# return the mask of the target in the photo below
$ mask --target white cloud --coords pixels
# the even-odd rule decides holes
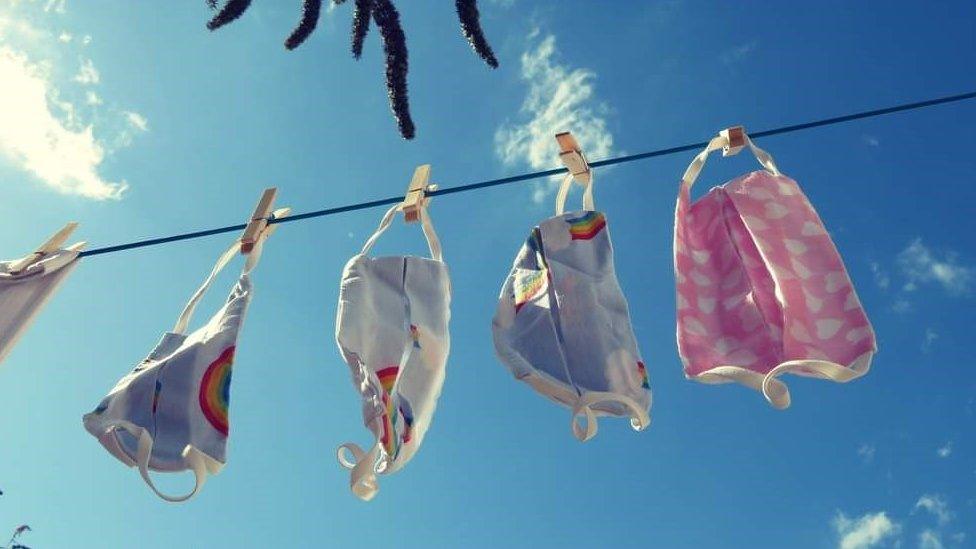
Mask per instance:
[[[100,74],[91,59],[82,59],[79,71],[74,77],[74,81],[84,85],[91,85],[98,84],[100,80]]]
[[[865,464],[869,464],[873,461],[876,451],[875,446],[868,444],[862,444],[857,451],[857,455],[862,459]]]
[[[924,335],[923,343],[921,348],[923,352],[927,352],[931,350],[932,344],[938,339],[939,335],[935,330],[931,328],[927,328]]]
[[[865,134],[862,137],[863,142],[870,147],[874,148],[878,148],[880,146],[880,142],[878,138],[872,135]]]
[[[953,447],[952,441],[948,441],[945,445],[937,449],[937,455],[941,458],[947,458],[951,455],[952,449],[952,445]]]
[[[758,47],[758,41],[754,40],[753,41],[739,45],[721,53],[720,56],[720,60],[727,65],[732,65],[743,60],[754,52],[755,52]]]
[[[920,510],[924,510],[934,515],[937,519],[939,526],[944,525],[952,519],[953,515],[949,508],[947,503],[943,497],[939,495],[930,494],[921,496],[914,506],[913,512]]]
[[[2,45],[0,49],[0,82],[4,83],[4,98],[0,105],[0,153],[21,169],[29,172],[51,187],[65,194],[74,194],[97,199],[118,198],[127,186],[125,182],[109,182],[96,172],[105,157],[105,151],[93,135],[93,126],[71,129],[51,108],[49,98],[72,118],[70,103],[57,102],[57,92],[43,68],[30,62],[26,56]]]
[[[62,31],[58,36],[58,40],[63,43],[68,43],[72,41],[73,37],[73,35],[65,31]]]
[[[965,266],[957,265],[956,254],[952,253],[946,254],[944,260],[938,259],[932,251],[922,243],[921,238],[917,238],[898,254],[898,263],[907,281],[904,291],[914,291],[920,284],[934,282],[940,285],[951,294],[957,295],[969,292],[973,276],[973,269]]]
[[[910,302],[903,298],[899,298],[893,303],[892,308],[894,312],[899,313],[906,313],[912,310],[912,306]]]
[[[66,11],[66,0],[48,0],[44,8],[44,12],[54,12],[60,14],[64,14]]]
[[[136,112],[130,111],[124,111],[123,113],[131,126],[140,131],[144,132],[148,131],[148,120],[142,115]]]
[[[96,92],[88,90],[90,91],[86,91],[85,98],[86,96],[86,104],[94,106],[100,105],[104,102]]]
[[[554,36],[550,34],[524,52],[521,58],[521,78],[528,83],[529,89],[520,110],[519,123],[506,122],[495,132],[495,146],[497,155],[506,165],[525,164],[537,170],[558,166],[558,151],[554,137],[558,131],[572,131],[585,154],[592,160],[610,157],[613,145],[613,136],[607,128],[605,114],[609,109],[605,104],[597,102],[594,92],[595,72],[584,68],[572,68],[556,61],[558,55]],[[533,198],[538,204],[554,189],[554,181],[537,187]],[[533,40],[540,34],[536,29],[529,37]]]
[[[877,261],[870,262],[870,267],[876,284],[880,289],[885,290],[890,286],[890,278]]]
[[[890,519],[885,512],[881,511],[876,513],[867,513],[860,517],[852,519],[847,517],[839,511],[833,521],[833,526],[838,536],[838,548],[843,549],[866,549],[877,546],[887,540],[898,536],[901,530],[901,526]]]
[[[939,534],[931,529],[925,529],[919,534],[918,541],[918,545],[919,549],[943,549],[944,545]]]

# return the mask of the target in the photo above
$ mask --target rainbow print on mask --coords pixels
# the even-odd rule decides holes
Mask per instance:
[[[523,305],[537,296],[544,290],[547,279],[547,273],[545,270],[529,271],[530,272],[521,271],[517,274],[514,281],[515,303],[515,310],[517,314]]]
[[[201,380],[199,395],[199,402],[202,412],[213,428],[225,436],[229,435],[229,419],[228,415],[230,395],[230,386],[232,374],[232,363],[235,350],[235,346],[231,346],[226,349],[208,366]]]
[[[398,397],[400,414],[403,418],[404,422],[404,430],[401,437],[404,444],[409,443],[411,439],[412,431],[412,426],[414,419],[411,407],[408,401],[402,397]]]
[[[419,331],[417,326],[411,324],[410,329],[411,337],[413,341],[413,347],[417,349],[421,349],[419,341]]]
[[[577,218],[567,218],[567,221],[570,225],[570,232],[573,240],[590,240],[600,232],[606,225],[605,216],[599,212],[591,211]]]
[[[637,365],[638,370],[641,380],[641,387],[645,389],[650,389],[649,378],[644,363],[638,360]]]
[[[397,378],[399,367],[397,366],[391,366],[377,371],[376,374],[382,387],[387,394],[391,394]]]

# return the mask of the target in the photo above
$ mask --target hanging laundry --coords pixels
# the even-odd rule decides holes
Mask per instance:
[[[757,148],[739,127],[721,132],[692,162],[682,178],[675,216],[674,257],[677,286],[677,342],[687,378],[706,383],[738,382],[760,391],[778,409],[790,405],[790,393],[778,376],[789,373],[846,383],[867,373],[876,348],[875,335],[841,259],[823,223],[795,181],[781,174],[769,153]],[[731,155],[747,145],[766,170],[749,173],[711,190],[693,204],[689,193],[709,153],[723,148]]]
[[[342,276],[336,324],[336,343],[351,372],[353,384],[362,396],[364,423],[376,440],[368,453],[352,442],[338,447],[338,463],[351,470],[350,485],[353,494],[364,500],[371,500],[378,491],[377,474],[390,474],[403,468],[417,452],[429,427],[444,380],[450,345],[449,329],[451,287],[447,265],[442,260],[440,244],[426,209],[421,191],[419,208],[415,210],[430,248],[431,258],[399,256],[373,258],[367,254],[403,207],[402,203],[390,209],[362,250],[347,263]],[[409,220],[414,213],[404,211]]]
[[[77,223],[70,223],[57,233],[47,242],[31,255],[18,260],[0,262],[0,362],[3,361],[43,307],[78,264],[78,256],[85,243],[81,242],[65,248],[60,248],[76,227]]]
[[[594,208],[591,176],[585,179],[584,210],[568,213],[563,212],[567,193],[574,179],[569,174],[563,182],[557,197],[556,216],[539,223],[519,251],[510,274],[503,285],[492,327],[495,348],[499,357],[516,378],[527,383],[536,391],[572,409],[571,428],[578,440],[585,441],[597,434],[597,416],[629,417],[635,431],[648,427],[651,396],[648,376],[632,330],[628,306],[615,274],[612,245],[605,215]],[[578,423],[580,414],[586,418],[585,426]]]
[[[253,294],[250,273],[259,261],[265,240],[275,229],[256,215],[239,241],[235,241],[219,258],[211,273],[190,299],[171,332],[164,333],[154,350],[115,386],[94,410],[83,417],[84,427],[114,456],[129,467],[137,467],[146,484],[162,499],[172,502],[187,501],[201,489],[209,474],[217,474],[226,463],[226,447],[229,434],[229,406],[232,369],[239,332]],[[240,250],[246,253],[245,265],[226,302],[204,326],[187,335],[186,330],[196,307],[219,273]],[[164,494],[156,487],[149,470],[161,472],[193,471],[196,483],[189,493],[178,497]],[[269,211],[274,195],[269,188],[261,202]],[[288,212],[284,209],[274,212],[279,218]]]

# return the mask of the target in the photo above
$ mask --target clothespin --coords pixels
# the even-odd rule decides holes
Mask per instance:
[[[429,183],[430,172],[431,164],[424,164],[416,168],[405,195],[404,200],[401,204],[401,210],[403,211],[406,223],[412,223],[418,221],[421,209],[425,208],[429,199],[426,192],[436,190],[437,186]]]
[[[591,169],[577,141],[570,131],[557,133],[555,137],[560,149],[560,158],[576,182],[582,185],[586,185],[590,183],[592,174]]]
[[[78,226],[78,222],[69,222],[38,248],[31,254],[19,260],[13,262],[8,265],[8,272],[15,275],[19,274],[48,255],[58,251]],[[73,251],[84,246],[85,242],[79,242],[68,248]]]
[[[264,190],[262,195],[241,237],[240,249],[242,254],[248,254],[261,239],[266,238],[276,230],[276,225],[269,225],[269,220],[286,216],[292,211],[289,207],[272,210],[277,193],[277,188],[273,187]]]
[[[720,134],[725,139],[726,143],[723,147],[723,157],[733,156],[739,153],[746,145],[746,135],[743,126],[734,126],[721,131]]]

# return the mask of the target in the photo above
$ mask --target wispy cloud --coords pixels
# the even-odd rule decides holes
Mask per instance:
[[[933,344],[938,339],[939,335],[935,330],[931,328],[927,328],[924,334],[921,350],[926,353],[930,351]]]
[[[100,80],[100,74],[91,59],[82,59],[78,73],[73,77],[74,81],[84,85],[91,85],[98,84]]]
[[[869,265],[875,282],[878,287],[883,290],[887,290],[890,285],[890,278],[889,276],[877,261],[871,261]]]
[[[936,454],[941,458],[946,458],[950,456],[953,448],[953,444],[951,440],[943,446],[937,449]]]
[[[43,4],[12,4],[6,15],[0,15],[0,80],[3,84],[3,100],[0,105],[0,161],[27,173],[57,192],[101,200],[119,198],[128,186],[124,180],[106,178],[100,172],[104,161],[120,146],[129,145],[133,134],[146,131],[149,125],[141,114],[141,125],[126,112],[105,106],[105,98],[93,89],[103,78],[93,59],[78,56],[78,49],[91,40],[89,36],[77,41],[69,31],[54,31],[65,8],[64,2],[50,1]],[[80,60],[80,66],[63,62],[67,59]]]
[[[956,295],[969,293],[973,277],[973,268],[957,264],[957,254],[951,252],[945,253],[941,259],[927,247],[923,244],[921,238],[917,238],[898,254],[897,262],[907,281],[904,287],[904,291],[915,291],[921,284],[935,283],[951,294]]]
[[[948,504],[942,496],[935,494],[927,494],[920,497],[913,509],[913,513],[923,509],[935,516],[940,526],[947,524],[953,517],[953,515],[949,508]]]
[[[862,136],[862,140],[864,143],[866,145],[873,148],[878,148],[880,145],[880,140],[875,136],[866,134]]]
[[[878,546],[887,540],[895,538],[901,533],[901,526],[890,519],[885,512],[867,513],[860,517],[850,519],[841,512],[837,513],[832,522],[833,527],[838,537],[838,548],[843,549],[866,549]]]
[[[536,170],[550,168],[558,164],[558,151],[554,137],[557,132],[568,130],[573,132],[581,147],[592,160],[610,156],[613,146],[613,136],[607,128],[606,114],[610,109],[595,98],[594,82],[597,74],[587,68],[574,68],[559,62],[555,36],[550,34],[539,40],[539,30],[535,30],[530,36],[531,46],[521,55],[521,77],[528,85],[528,91],[516,122],[506,122],[498,128],[495,134],[496,155],[507,165],[525,164]],[[553,190],[554,183],[550,182],[536,188],[533,198],[538,204]]]
[[[720,59],[725,65],[730,66],[742,61],[756,51],[758,47],[758,41],[754,40],[749,42],[741,44],[723,52],[719,55]]]
[[[918,545],[919,549],[943,549],[944,545],[938,532],[931,529],[925,529],[918,535]]]
[[[857,451],[857,455],[861,458],[864,464],[869,464],[873,461],[876,451],[876,449],[874,445],[864,443],[860,446]]]

